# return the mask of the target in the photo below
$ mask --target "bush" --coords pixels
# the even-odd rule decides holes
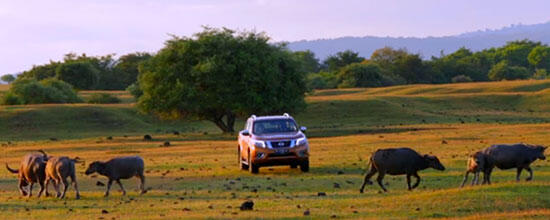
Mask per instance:
[[[14,94],[11,92],[6,92],[2,97],[0,100],[0,104],[3,105],[17,105],[22,104],[21,100]]]
[[[93,93],[88,100],[88,103],[101,104],[106,104],[119,103],[122,101],[117,97],[107,93]]]
[[[509,66],[507,61],[502,61],[492,67],[488,75],[491,80],[495,81],[506,80],[525,79],[529,78],[529,71],[527,68],[519,66]]]
[[[537,69],[533,76],[530,78],[538,80],[549,79],[550,77],[550,73],[549,75],[546,69]]]
[[[318,73],[310,73],[310,74],[306,76],[306,85],[308,89],[308,91],[311,91],[315,89],[329,89],[336,88],[337,82],[336,76],[334,73],[328,72],[320,72]]]
[[[82,99],[78,97],[73,88],[71,85],[63,81],[51,78],[40,81],[41,84],[47,87],[51,87],[57,89],[60,93],[60,99],[64,100],[68,103],[71,103],[82,102]]]
[[[469,76],[463,75],[458,75],[454,77],[450,80],[454,83],[473,82],[471,81],[473,81]]]
[[[384,86],[384,79],[382,76],[382,71],[380,67],[376,64],[365,64],[355,63],[344,67],[341,69],[337,76],[339,84],[338,85],[339,88],[360,87],[375,87]]]
[[[31,104],[54,103],[73,103],[82,101],[72,89],[72,86],[59,80],[53,79],[49,79],[41,81],[40,82],[33,79],[23,79],[21,80],[16,80],[11,87],[2,100],[2,104],[8,105],[21,104]]]
[[[127,91],[133,96],[137,99],[142,95],[143,95],[143,92],[139,86],[140,85],[136,82],[127,87],[126,90]]]

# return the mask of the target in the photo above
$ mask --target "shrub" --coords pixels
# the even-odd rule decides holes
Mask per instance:
[[[339,84],[338,85],[339,88],[360,87],[376,87],[383,86],[385,81],[382,76],[382,71],[380,67],[376,64],[365,64],[355,63],[347,66],[343,67],[337,75]]]
[[[491,80],[495,81],[506,80],[525,79],[529,78],[529,71],[527,68],[519,66],[509,66],[507,61],[501,61],[501,62],[493,66],[489,72],[488,76]]]
[[[474,81],[468,76],[464,75],[458,75],[454,77],[450,80],[454,83],[470,82]]]
[[[93,93],[88,100],[88,103],[101,104],[106,104],[119,103],[122,101],[117,97],[107,93]]]
[[[137,99],[142,95],[143,95],[143,92],[139,86],[140,85],[136,82],[127,87],[126,90],[127,91],[133,96]]]
[[[2,97],[0,100],[0,104],[3,105],[17,105],[22,104],[21,100],[14,94],[11,92],[6,92]]]
[[[82,99],[78,97],[73,88],[71,85],[63,81],[51,78],[40,81],[41,84],[47,87],[51,87],[57,89],[60,93],[60,99],[64,100],[69,103],[83,102],[82,101]]]
[[[81,100],[72,89],[72,87],[68,84],[59,80],[51,79],[44,80],[39,82],[33,79],[21,79],[14,82],[8,92],[4,97],[1,103],[6,105],[21,104],[31,104],[54,103],[71,103],[80,102]]]
[[[533,76],[530,78],[540,80],[545,79],[549,79],[550,77],[550,73],[549,75],[546,69],[537,69]]]

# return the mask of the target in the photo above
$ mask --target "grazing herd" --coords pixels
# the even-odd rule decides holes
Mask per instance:
[[[545,160],[544,152],[547,147],[543,146],[520,143],[508,145],[504,144],[494,145],[473,154],[469,157],[466,172],[461,186],[462,188],[467,181],[469,173],[474,173],[474,178],[472,181],[472,185],[479,183],[479,175],[483,171],[483,184],[491,184],[490,178],[492,170],[496,167],[503,170],[517,168],[516,180],[518,181],[523,168],[529,172],[529,177],[525,180],[530,181],[533,177],[533,172],[530,166],[536,159]],[[439,161],[437,157],[430,155],[421,155],[415,151],[409,148],[391,148],[389,149],[380,149],[373,153],[369,160],[370,166],[370,170],[366,175],[360,190],[362,194],[366,184],[372,185],[371,177],[378,172],[377,182],[384,191],[387,191],[382,182],[385,174],[396,175],[406,175],[408,188],[410,190],[416,188],[420,181],[417,171],[432,168],[443,171],[445,168]],[[411,175],[417,179],[415,184],[411,187]]]
[[[76,174],[75,163],[80,162],[80,158],[76,158],[48,156],[44,151],[40,150],[36,153],[30,153],[24,156],[19,169],[18,170],[10,168],[6,162],[6,169],[11,173],[18,174],[19,182],[18,184],[21,195],[31,197],[33,186],[36,182],[40,185],[39,198],[45,190],[45,195],[49,197],[48,186],[51,180],[55,189],[57,198],[64,198],[69,185],[68,179],[69,177],[76,193],[76,199],[80,199],[80,195],[76,178]],[[126,192],[120,180],[134,177],[138,177],[140,181],[139,187],[141,194],[145,193],[144,160],[138,156],[132,156],[130,157],[120,157],[114,158],[106,162],[96,161],[91,163],[85,172],[86,176],[96,172],[102,175],[108,177],[109,182],[104,197],[108,196],[113,181],[116,181],[125,196]],[[59,187],[63,183],[63,192],[60,192]],[[25,189],[28,185],[28,191]]]
[[[22,160],[19,169],[12,169],[6,164],[7,171],[18,175],[18,185],[20,192],[23,196],[31,196],[34,183],[40,184],[39,198],[45,190],[45,195],[49,197],[48,186],[52,180],[58,198],[64,198],[69,185],[68,177],[76,192],[76,199],[80,198],[76,176],[75,163],[81,162],[79,158],[59,157],[50,156],[40,149],[38,152],[25,155]],[[533,172],[530,166],[536,159],[545,160],[544,150],[548,147],[519,143],[509,145],[501,144],[488,147],[469,156],[467,163],[467,169],[461,187],[467,182],[469,173],[475,174],[471,185],[479,184],[479,175],[483,173],[483,184],[492,184],[490,179],[492,171],[495,167],[505,170],[515,168],[517,169],[516,180],[519,181],[520,174],[525,168],[529,173],[529,177],[525,180],[530,181],[533,177]],[[381,189],[386,191],[383,181],[385,175],[406,175],[407,184],[409,191],[419,186],[420,180],[419,171],[430,168],[442,171],[446,169],[436,156],[426,154],[422,155],[409,148],[391,148],[387,149],[379,149],[372,154],[369,160],[370,168],[359,191],[363,193],[365,186],[373,184],[370,178],[378,172],[376,180]],[[127,157],[117,157],[105,162],[97,161],[90,163],[84,174],[88,175],[96,173],[108,177],[107,189],[104,196],[108,197],[113,181],[119,185],[123,195],[127,194],[120,180],[135,177],[139,179],[140,194],[145,193],[144,160],[138,156],[129,156]],[[411,176],[416,178],[415,184],[411,185]],[[58,189],[63,184],[63,193]]]

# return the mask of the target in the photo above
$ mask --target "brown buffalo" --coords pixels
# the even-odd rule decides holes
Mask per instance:
[[[10,173],[18,174],[19,183],[18,184],[20,192],[23,196],[27,196],[31,197],[32,193],[33,185],[36,183],[40,184],[40,190],[38,196],[39,198],[44,190],[45,171],[46,163],[48,159],[47,155],[43,150],[39,150],[40,153],[30,153],[24,156],[22,161],[18,170],[10,168],[6,162],[6,167]],[[24,188],[28,185],[29,187],[28,192]]]
[[[487,155],[486,155],[480,151],[478,151],[470,156],[467,163],[467,168],[461,187],[463,187],[467,181],[469,173],[473,173],[474,177],[471,183],[471,185],[479,184],[479,176],[481,172],[485,172],[488,168],[489,159]]]
[[[58,198],[64,198],[69,185],[67,178],[71,177],[70,178],[74,188],[76,192],[76,199],[80,199],[80,196],[76,179],[75,162],[77,162],[78,158],[72,159],[68,157],[50,157],[46,165],[46,179],[45,181],[46,193],[48,196],[48,186],[50,181],[53,181],[54,187],[56,191]],[[60,193],[59,186],[62,182],[64,187],[62,194]]]

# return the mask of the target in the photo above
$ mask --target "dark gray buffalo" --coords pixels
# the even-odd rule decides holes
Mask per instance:
[[[490,177],[493,168],[496,167],[503,170],[515,168],[517,169],[516,180],[520,181],[520,175],[522,170],[525,169],[529,172],[529,177],[525,180],[530,181],[533,177],[533,172],[529,165],[538,159],[544,160],[546,159],[544,152],[547,147],[538,145],[533,145],[520,143],[518,144],[503,144],[493,145],[481,151],[489,158],[487,166],[489,167],[484,173],[484,183],[491,184]]]
[[[421,155],[415,151],[409,148],[390,148],[388,149],[379,149],[373,153],[369,161],[371,165],[370,170],[366,175],[360,190],[362,194],[366,184],[372,185],[370,178],[378,172],[377,182],[384,191],[387,191],[382,181],[386,173],[392,175],[406,175],[408,188],[410,191],[419,185],[420,178],[417,172],[431,167],[437,170],[445,170],[445,168],[436,156],[428,155]],[[415,184],[411,187],[411,176],[414,176],[417,180]]]
[[[90,164],[88,168],[85,172],[86,176],[96,172],[104,176],[108,177],[108,182],[107,189],[105,193],[106,198],[108,196],[113,181],[116,181],[120,187],[125,196],[126,192],[123,186],[120,181],[120,179],[128,179],[134,177],[138,177],[140,181],[139,187],[142,194],[146,192],[144,186],[145,181],[144,172],[144,162],[142,158],[138,156],[131,156],[127,157],[120,157],[114,158],[106,162],[96,161]]]

